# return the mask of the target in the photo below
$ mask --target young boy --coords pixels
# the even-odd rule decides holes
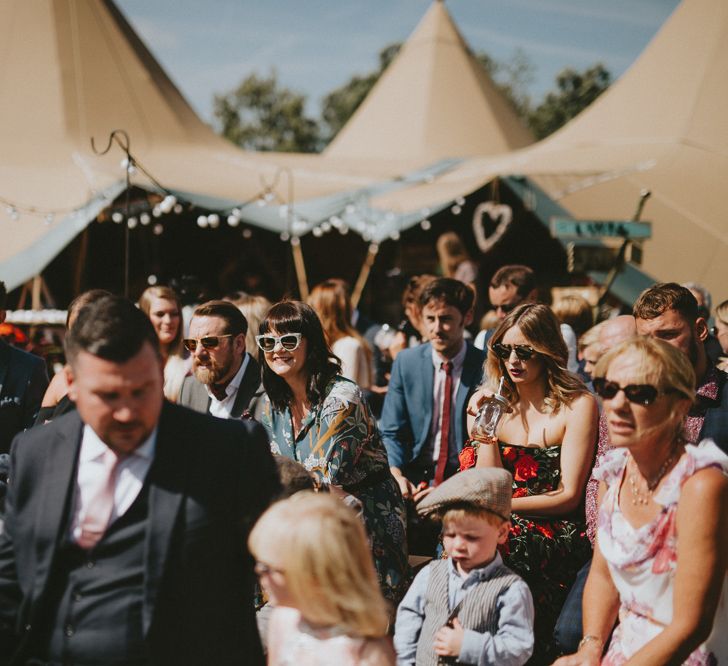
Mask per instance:
[[[457,474],[441,484],[420,502],[417,508],[421,514],[441,517],[443,524],[443,546],[449,558],[432,562],[417,575],[397,611],[394,640],[398,666],[434,666],[439,663],[510,666],[524,664],[533,652],[533,603],[529,589],[523,580],[503,565],[497,546],[507,541],[510,522],[512,477],[508,471],[497,468],[479,469],[473,468]]]

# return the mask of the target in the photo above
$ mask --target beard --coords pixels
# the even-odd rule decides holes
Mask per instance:
[[[218,384],[228,373],[232,363],[228,363],[223,365],[211,361],[209,365],[193,365],[193,373],[196,379],[201,383],[205,385],[211,385]]]

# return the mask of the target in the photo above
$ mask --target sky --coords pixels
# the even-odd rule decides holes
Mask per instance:
[[[388,44],[405,41],[429,7],[430,0],[188,0],[115,0],[117,5],[193,107],[206,122],[213,122],[213,96],[231,91],[250,74],[268,75],[274,70],[282,84],[308,96],[308,113],[318,116],[321,98],[356,74],[365,74],[377,67],[379,51]],[[617,79],[634,61],[676,7],[680,0],[446,0],[447,8],[474,52],[485,51],[498,61],[510,61],[520,49],[535,67],[534,78],[527,91],[536,103],[554,86],[557,73],[568,66],[580,71],[601,61]]]

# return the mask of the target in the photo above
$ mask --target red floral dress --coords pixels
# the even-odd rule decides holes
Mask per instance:
[[[586,535],[586,528],[582,509],[578,514],[556,518],[545,518],[513,514],[509,540],[501,548],[505,564],[524,579],[532,592],[536,613],[534,658],[530,663],[551,663],[553,656],[551,652],[553,629],[565,599],[578,571],[591,556],[591,545]],[[536,495],[555,490],[561,481],[560,458],[561,446],[534,447],[514,446],[499,442],[502,465],[513,474],[513,498]]]

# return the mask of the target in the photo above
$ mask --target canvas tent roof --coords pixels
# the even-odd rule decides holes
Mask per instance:
[[[653,221],[653,238],[645,244],[643,268],[660,280],[699,281],[719,297],[725,297],[725,267],[728,263],[728,227],[724,191],[728,176],[728,4],[722,0],[684,0],[628,72],[591,106],[554,135],[532,146],[504,156],[469,159],[434,181],[376,198],[374,205],[408,210],[440,203],[474,190],[498,175],[528,175],[575,216],[587,219],[630,219],[643,187],[653,192],[644,210],[644,218]]]
[[[413,33],[352,117],[323,153],[325,157],[371,159],[404,162],[423,166],[443,159],[502,153],[533,143],[533,137],[495,85],[482,64],[473,54],[454,23],[442,0],[435,0]]]

